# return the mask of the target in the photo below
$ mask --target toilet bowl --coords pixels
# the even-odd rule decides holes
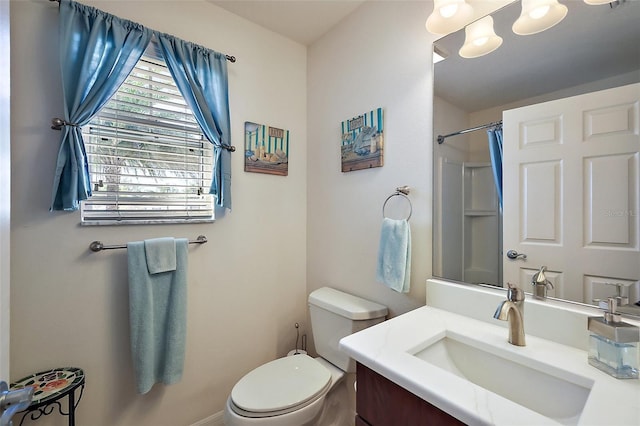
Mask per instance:
[[[339,351],[338,342],[341,338],[360,330],[383,321],[387,313],[385,306],[324,286],[309,295],[309,305],[314,341],[319,357],[315,358],[302,354],[276,359],[258,367],[247,374],[237,382],[227,400],[224,415],[225,425],[230,426],[297,426],[313,424],[321,413],[326,396],[343,378],[346,372],[355,372],[355,363],[347,355]]]
[[[255,369],[246,375],[236,384],[227,400],[225,412],[225,425],[299,426],[312,423],[321,412],[326,395],[344,376],[344,372],[321,358],[312,358],[307,355],[296,355],[274,360]]]

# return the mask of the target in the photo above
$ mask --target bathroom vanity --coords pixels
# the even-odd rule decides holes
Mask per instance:
[[[356,426],[395,425],[432,425],[436,426],[459,425],[465,424],[388,379],[372,370],[362,364],[357,363],[357,378],[359,386],[356,397]]]
[[[357,425],[399,425],[430,424],[427,419],[434,419],[434,424],[508,425],[524,424],[533,425],[555,424],[578,425],[640,425],[640,380],[618,380],[589,365],[587,359],[588,336],[587,318],[602,312],[585,306],[574,306],[546,301],[526,300],[524,311],[526,346],[518,347],[508,343],[506,323],[492,319],[495,308],[505,296],[505,291],[468,286],[431,279],[427,284],[427,305],[342,339],[340,347],[358,362]]]

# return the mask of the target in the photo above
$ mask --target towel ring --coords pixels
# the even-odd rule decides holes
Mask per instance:
[[[412,204],[410,199],[407,195],[409,192],[409,188],[405,186],[406,187],[403,187],[397,188],[396,192],[390,195],[384,202],[382,210],[383,218],[386,218],[385,210],[386,206],[390,199],[396,196],[400,196],[406,199],[409,204],[409,208],[410,208],[408,216],[406,218],[407,222],[409,220],[412,214]]]

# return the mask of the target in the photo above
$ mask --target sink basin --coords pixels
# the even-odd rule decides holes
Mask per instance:
[[[593,385],[593,381],[566,371],[550,367],[514,352],[508,352],[501,348],[447,330],[435,340],[412,355],[418,358],[500,396],[563,424],[572,425],[577,424]]]

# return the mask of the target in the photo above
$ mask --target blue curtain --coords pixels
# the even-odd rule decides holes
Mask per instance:
[[[60,58],[64,103],[64,123],[61,129],[61,139],[54,180],[51,210],[78,210],[80,200],[87,199],[91,194],[88,168],[85,149],[80,126],[87,124],[117,90],[129,74],[141,56],[149,42],[152,32],[137,24],[69,0],[61,0],[60,5],[59,20],[60,42]]]
[[[230,117],[229,112],[227,65],[226,56],[190,42],[186,42],[166,34],[157,34],[168,67],[181,93],[192,110],[197,121],[206,137],[214,146],[214,158],[213,179],[211,184],[210,193],[216,197],[218,206],[231,209],[231,195],[230,191],[231,173]]]
[[[502,187],[502,169],[503,147],[503,133],[501,127],[500,128],[487,130],[490,154],[494,178],[495,183],[499,199],[500,208],[502,209],[503,204]]]

